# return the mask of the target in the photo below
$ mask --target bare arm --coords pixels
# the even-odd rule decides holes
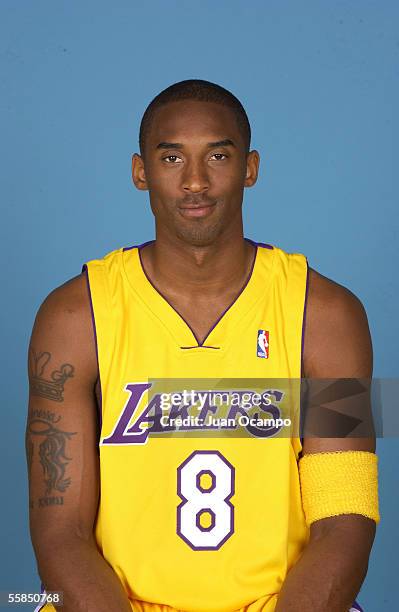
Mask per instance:
[[[355,599],[366,575],[369,557],[375,534],[375,522],[363,515],[352,514],[331,517],[316,521],[311,525],[309,542],[301,557],[288,574],[279,597],[276,612],[326,612],[347,612]],[[335,378],[372,378],[372,348],[366,314],[360,302],[352,293],[311,270],[310,276],[304,351],[305,377],[322,379]],[[375,452],[375,438],[322,438],[310,437],[304,439],[303,454],[333,451],[359,450]]]
[[[54,291],[44,302],[38,312],[32,334],[29,350],[29,371],[30,389],[26,436],[26,446],[29,476],[30,522],[31,535],[41,578],[47,590],[62,591],[64,596],[63,612],[131,612],[131,607],[119,578],[97,549],[93,532],[99,497],[99,471],[97,409],[94,391],[98,373],[89,298],[84,276],[79,276]]]

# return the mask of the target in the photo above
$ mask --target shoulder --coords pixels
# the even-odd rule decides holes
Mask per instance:
[[[97,364],[95,340],[89,291],[85,272],[66,282],[52,291],[44,300],[37,313],[31,337],[31,347],[38,351],[44,351],[56,354],[63,360],[73,358],[82,365],[90,377],[97,375]]]
[[[357,296],[347,288],[322,275],[309,267],[305,326],[304,331],[304,366],[305,376],[327,378],[338,377],[367,376],[371,374],[372,362],[372,349],[367,317],[363,304]]]
[[[365,311],[361,301],[352,291],[340,284],[330,279],[309,267],[308,286],[308,306],[310,309],[317,310],[319,314],[325,313],[331,316],[336,315],[338,317],[350,312],[354,315],[359,315]]]
[[[48,322],[62,321],[77,325],[91,317],[91,310],[89,293],[86,272],[81,274],[69,280],[55,289],[45,298],[38,311],[38,317],[44,317],[49,320]]]

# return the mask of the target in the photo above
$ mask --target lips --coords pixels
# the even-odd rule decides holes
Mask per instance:
[[[191,208],[208,207],[213,205],[217,202],[208,197],[203,197],[196,198],[192,196],[188,196],[179,201],[179,208]]]
[[[181,209],[186,210],[193,210],[203,208],[208,208],[213,206],[216,204],[200,204],[196,205],[185,205],[180,207]]]
[[[179,210],[182,215],[186,217],[195,217],[195,218],[207,216],[212,213],[216,203],[211,203],[207,204],[201,203],[196,204],[186,204],[179,207]]]

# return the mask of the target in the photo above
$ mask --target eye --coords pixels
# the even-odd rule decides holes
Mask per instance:
[[[178,156],[174,155],[169,155],[162,158],[166,163],[180,163],[183,161]]]
[[[216,158],[216,161],[223,161],[223,159],[221,158],[227,159],[227,155],[220,153],[216,153],[212,155],[210,159],[212,160],[212,158]]]

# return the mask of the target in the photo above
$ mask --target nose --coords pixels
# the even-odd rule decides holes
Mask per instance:
[[[185,163],[185,169],[183,175],[183,189],[187,192],[196,193],[200,193],[207,190],[209,187],[209,178],[207,172],[207,170],[201,162],[192,160]]]

